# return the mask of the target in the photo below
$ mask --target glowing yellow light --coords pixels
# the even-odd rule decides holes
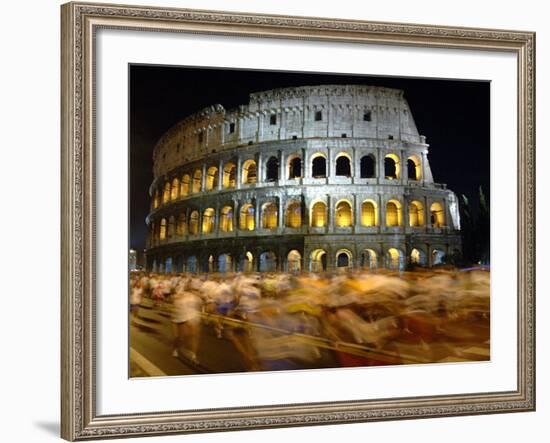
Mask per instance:
[[[341,227],[350,227],[352,224],[352,212],[350,203],[346,201],[339,201],[336,206],[336,226]]]
[[[326,227],[326,204],[322,202],[316,202],[312,208],[312,218],[311,216],[312,221],[311,223],[313,227]]]

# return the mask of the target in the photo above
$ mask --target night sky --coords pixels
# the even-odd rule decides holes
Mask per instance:
[[[249,93],[283,87],[326,84],[362,84],[403,89],[420,134],[425,135],[429,144],[429,160],[435,182],[446,183],[457,195],[464,194],[476,204],[480,184],[489,199],[490,143],[490,84],[486,82],[328,74],[171,67],[164,66],[132,65],[129,70],[130,80],[130,248],[144,250],[146,237],[145,219],[150,207],[148,188],[153,179],[152,168],[152,154],[155,144],[165,131],[187,116],[207,106],[219,103],[228,109],[247,103]]]

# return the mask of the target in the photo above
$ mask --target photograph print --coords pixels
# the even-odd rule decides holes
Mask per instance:
[[[490,83],[486,81],[391,77],[130,64],[129,231],[129,377],[143,377],[420,364],[490,361]]]

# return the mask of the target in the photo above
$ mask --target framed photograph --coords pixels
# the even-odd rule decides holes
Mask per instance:
[[[527,32],[82,3],[67,3],[62,12],[62,438],[74,440],[526,411],[535,409],[535,102],[535,35]]]

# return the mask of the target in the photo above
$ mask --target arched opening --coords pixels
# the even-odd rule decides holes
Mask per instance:
[[[277,208],[275,204],[271,202],[264,204],[262,211],[262,229],[276,229],[277,227],[278,219]]]
[[[430,207],[431,219],[431,223],[432,227],[438,227],[436,228],[443,227],[445,224],[445,216],[444,212],[443,207],[440,202],[434,202]]]
[[[176,222],[175,218],[174,216],[170,216],[168,222],[167,238],[172,238],[175,236]]]
[[[205,187],[207,191],[210,191],[218,188],[218,168],[214,166],[211,166],[207,171]]]
[[[396,270],[403,270],[404,266],[403,259],[403,253],[399,250],[395,248],[390,248],[388,251],[388,261],[387,266],[389,269]]]
[[[185,174],[182,178],[180,186],[180,196],[185,196],[189,195],[190,187],[190,176],[189,174]]]
[[[311,254],[311,265],[310,267],[312,272],[321,272],[326,271],[327,267],[327,255],[325,250],[319,249],[315,249]]]
[[[326,157],[322,154],[315,154],[312,158],[312,178],[325,178],[327,174],[326,161]]]
[[[158,189],[156,192],[155,190],[153,201],[153,209],[154,209],[158,208],[159,204],[159,194]]]
[[[232,272],[233,270],[233,265],[232,256],[229,254],[221,254],[218,259],[218,271],[221,273]]]
[[[290,203],[287,207],[285,220],[287,227],[295,228],[299,228],[302,223],[302,211],[300,202],[295,201]]]
[[[345,249],[337,251],[336,256],[336,267],[340,269],[348,269],[352,267],[352,255],[350,251]]]
[[[421,163],[419,159],[415,156],[412,156],[408,158],[407,163],[407,171],[408,179],[411,180],[415,180],[417,181],[421,179]]]
[[[254,259],[253,254],[249,251],[247,251],[244,256],[243,260],[242,269],[243,272],[253,272],[254,270]]]
[[[178,216],[176,232],[179,237],[183,236],[186,234],[187,228],[186,217],[184,213],[182,213]]]
[[[253,231],[255,228],[255,212],[254,207],[250,204],[246,204],[241,207],[240,211],[239,222],[239,226],[241,230],[246,230]]]
[[[165,259],[165,263],[164,272],[168,273],[172,273],[173,271],[173,261],[172,257],[168,257]]]
[[[351,177],[351,159],[345,154],[339,154],[336,159],[336,163],[335,172],[336,176],[340,176]]]
[[[396,200],[389,200],[386,205],[386,226],[390,227],[401,226],[402,222],[401,204]]]
[[[375,157],[371,154],[362,157],[360,161],[360,178],[373,178],[376,176],[375,171]]]
[[[260,254],[260,264],[259,268],[260,272],[275,272],[277,268],[277,259],[275,254],[271,251],[267,251]]]
[[[213,255],[210,255],[208,258],[207,267],[207,271],[211,273],[215,271],[215,260]]]
[[[174,178],[172,182],[171,193],[171,199],[172,201],[177,199],[179,196],[179,182],[178,178]]]
[[[163,203],[165,204],[169,202],[170,198],[171,190],[170,183],[168,182],[166,182],[164,186],[163,199]]]
[[[242,184],[253,184],[257,182],[257,170],[256,161],[249,159],[244,162],[242,169],[243,169],[242,174]]]
[[[435,248],[432,252],[432,266],[434,266],[444,264],[445,260],[445,254],[442,250],[436,249]]]
[[[198,234],[199,222],[199,212],[195,210],[191,212],[189,222],[189,233],[193,235],[194,235]]]
[[[424,226],[424,209],[422,203],[419,201],[415,200],[410,203],[409,208],[409,226],[414,227]]]
[[[202,183],[202,172],[200,169],[196,169],[193,175],[192,193],[197,193],[201,191]]]
[[[361,225],[368,227],[374,226],[378,226],[378,215],[377,206],[375,202],[371,200],[367,200],[362,203],[361,210]]]
[[[159,240],[163,241],[164,240],[166,239],[167,235],[167,222],[165,218],[164,217],[161,221],[160,225],[159,236]]]
[[[377,268],[378,264],[377,255],[375,251],[371,249],[368,249],[364,250],[361,256],[361,267],[365,269],[368,269],[373,270]]]
[[[288,178],[291,179],[301,178],[302,174],[302,165],[301,158],[299,157],[291,157],[288,163],[289,173]]]
[[[292,250],[288,253],[287,258],[287,264],[288,272],[300,272],[301,268],[301,254],[296,250]]]
[[[187,271],[191,273],[196,273],[197,271],[197,260],[196,256],[191,256],[187,258]]]
[[[234,163],[230,162],[224,165],[223,174],[223,188],[226,189],[231,188],[235,188],[236,184],[236,166]]]
[[[387,154],[384,160],[385,178],[390,180],[395,179],[400,179],[400,161],[398,156],[394,154]]]
[[[266,163],[266,181],[270,182],[277,181],[278,179],[279,171],[279,163],[277,158],[273,156],[271,157],[270,157]]]
[[[212,208],[208,208],[203,211],[202,225],[202,232],[205,233],[212,233],[214,228],[214,209]]]
[[[311,212],[311,227],[326,227],[326,203],[319,201],[313,205]]]
[[[233,232],[234,223],[233,221],[234,217],[233,214],[233,208],[230,206],[224,206],[221,211],[220,224],[220,230],[223,232]]]
[[[346,200],[342,200],[337,203],[336,208],[336,218],[335,222],[337,227],[350,227],[352,224],[352,208],[350,203]]]
[[[411,251],[410,258],[410,262],[412,265],[423,266],[426,264],[426,258],[425,254],[422,250],[415,248],[414,247]]]

